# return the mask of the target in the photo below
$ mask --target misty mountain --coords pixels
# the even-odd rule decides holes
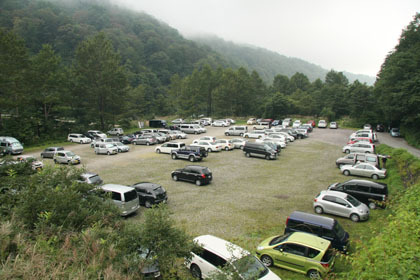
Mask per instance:
[[[288,76],[289,78],[297,72],[299,72],[305,75],[312,81],[319,79],[324,80],[326,74],[330,71],[319,66],[298,58],[288,57],[266,49],[250,45],[243,45],[224,40],[215,36],[196,36],[191,38],[191,39],[203,45],[208,46],[213,50],[221,54],[232,64],[244,67],[250,70],[256,70],[264,81],[271,83],[276,75],[280,74]],[[350,82],[357,80],[372,86],[375,81],[375,77],[374,77],[346,72],[343,72]]]

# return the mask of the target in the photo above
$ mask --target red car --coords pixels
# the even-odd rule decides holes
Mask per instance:
[[[313,120],[311,120],[306,123],[311,124],[312,127],[315,127],[316,125],[315,121]]]
[[[373,144],[373,140],[372,142],[371,138],[363,137],[360,137],[351,139],[350,140],[347,144],[353,144],[361,141],[368,142]]]

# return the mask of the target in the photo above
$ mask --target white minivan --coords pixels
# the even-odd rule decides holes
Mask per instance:
[[[190,270],[193,277],[199,279],[209,278],[216,273],[223,273],[218,267],[225,267],[226,264],[230,264],[243,279],[282,280],[269,269],[256,257],[240,247],[227,241],[211,235],[202,235],[194,239],[194,242],[201,248],[200,252],[192,252],[192,257],[190,261],[186,261],[186,265]]]
[[[127,216],[135,212],[139,209],[139,201],[137,193],[134,188],[122,185],[112,184],[106,184],[100,187],[105,192],[111,193],[111,198],[115,204],[120,210],[120,216]]]
[[[2,152],[6,154],[21,154],[23,151],[23,145],[16,139],[12,137],[4,136],[0,136],[0,152]]]

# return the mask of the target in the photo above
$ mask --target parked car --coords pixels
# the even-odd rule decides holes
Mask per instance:
[[[232,126],[225,131],[225,135],[228,136],[240,136],[242,137],[248,130],[247,126]]]
[[[216,139],[216,137],[212,136],[204,136],[202,137],[198,138],[200,139],[196,139],[191,143],[195,144],[201,141],[206,141],[210,142],[215,143]]]
[[[258,157],[262,157],[268,160],[271,159],[276,159],[277,155],[276,151],[271,148],[267,145],[258,143],[247,142],[244,147],[243,151],[246,157],[256,156]]]
[[[186,146],[179,149],[175,149],[171,151],[171,158],[175,160],[176,159],[180,158],[181,159],[186,159],[192,162],[196,161],[200,161],[205,157],[207,157],[208,153],[206,149],[202,147],[194,146]]]
[[[342,149],[343,153],[357,153],[355,152],[364,153],[375,153],[375,145],[367,143],[359,142],[358,143],[347,145],[345,145]]]
[[[107,193],[111,193],[111,198],[114,203],[119,209],[119,214],[122,216],[127,216],[135,212],[139,209],[139,202],[137,193],[134,188],[122,185],[114,184],[107,184],[100,187],[101,190]]]
[[[292,233],[288,233],[282,236],[274,236],[266,239],[258,245],[256,253],[257,255],[265,265],[269,267],[273,265],[296,272],[304,274],[313,279],[322,279],[332,268],[335,261],[335,255],[331,245],[331,242],[327,240],[314,235],[302,232],[294,232]]]
[[[8,155],[15,154],[21,154],[23,151],[23,146],[16,138],[7,136],[0,136],[0,151],[4,154],[10,154]]]
[[[61,150],[63,151],[58,151],[55,153],[53,159],[55,164],[56,163],[77,164],[81,163],[81,159],[80,156],[77,155],[71,151]]]
[[[107,138],[107,135],[104,133],[98,130],[89,130],[88,133],[92,135],[96,138]]]
[[[156,138],[156,137],[149,135],[140,135],[142,136],[133,139],[132,142],[133,145],[148,145],[146,146],[157,144],[158,142]]]
[[[113,144],[115,143],[96,143],[94,149],[95,154],[105,154],[109,155],[118,154],[118,148]]]
[[[44,167],[43,162],[40,161],[33,156],[29,155],[21,155],[16,158],[18,162],[22,162],[22,163],[26,162],[30,162],[33,170],[40,170]]]
[[[166,136],[167,137],[167,141],[176,140],[177,138],[178,137],[174,134],[170,132],[172,131],[168,129],[159,129],[158,132],[159,133]]]
[[[358,222],[361,220],[367,220],[369,217],[369,208],[364,204],[352,196],[348,194],[341,192],[329,190],[322,190],[315,198],[313,204],[314,211],[318,214],[326,213],[345,217],[350,218],[354,222]]]
[[[258,139],[254,142],[257,143],[267,145],[276,152],[277,155],[279,155],[283,147],[280,145],[283,144],[284,146],[284,142],[277,142],[267,138],[265,139]]]
[[[219,144],[214,143],[209,141],[199,141],[190,145],[191,146],[197,146],[205,148],[206,151],[209,152],[219,152],[222,150],[222,146]]]
[[[363,127],[364,130],[371,130],[372,128],[371,124],[365,124]]]
[[[201,248],[195,252],[191,252],[192,258],[184,262],[194,278],[201,279],[208,278],[222,272],[219,268],[224,267],[228,264],[234,268],[242,279],[282,280],[270,270],[258,259],[247,251],[232,243],[211,235],[202,235],[194,239],[194,242]],[[225,279],[231,279],[228,274]]]
[[[40,155],[41,155],[41,158],[54,158],[55,153],[59,151],[64,151],[64,148],[62,147],[49,147],[45,149],[44,150]]]
[[[330,122],[329,128],[332,129],[337,129],[338,127],[338,126],[337,122]]]
[[[286,143],[284,139],[285,138],[279,138],[274,135],[272,135],[270,136],[265,137],[262,139],[258,139],[254,142],[259,143],[264,143],[271,142],[283,149],[286,148]]]
[[[67,141],[72,142],[83,144],[91,143],[92,141],[92,139],[81,134],[71,133],[73,134],[69,134],[67,138]]]
[[[347,252],[349,245],[349,234],[342,227],[337,220],[331,218],[298,211],[293,211],[290,215],[286,220],[286,225],[284,234],[291,232],[305,232],[316,235],[331,242],[333,248],[343,252]]]
[[[252,130],[254,131],[246,132],[243,137],[246,138],[254,138],[256,139],[265,137],[265,131],[263,130]]]
[[[133,134],[129,134],[131,135],[121,136],[119,137],[119,141],[124,144],[131,144],[133,140],[136,136]]]
[[[179,118],[171,121],[173,122],[171,123],[176,124],[181,124],[185,121],[181,118]]]
[[[207,167],[195,165],[192,165],[179,169],[176,170],[171,173],[171,176],[174,181],[178,181],[179,180],[193,182],[198,186],[204,185],[205,184],[209,184],[212,180],[213,179],[211,170]]]
[[[385,130],[385,126],[382,124],[377,124],[376,129],[377,132],[384,132]]]
[[[124,130],[121,128],[113,128],[107,132],[109,135],[116,136],[120,136],[124,134]]]
[[[82,173],[79,177],[77,181],[81,183],[85,183],[93,185],[102,185],[103,183],[103,181],[98,174],[89,172],[85,172],[87,173]]]
[[[399,137],[401,136],[399,128],[391,128],[390,131],[390,135],[393,137]]]
[[[274,120],[271,125],[274,126],[279,126],[280,124],[280,120]]]
[[[167,122],[164,120],[149,120],[149,127],[160,128],[166,128],[167,126]]]
[[[355,138],[360,137],[370,138],[373,142],[376,142],[378,139],[376,133],[371,130],[359,130],[351,134],[349,138],[351,139]]]
[[[112,144],[120,142],[119,138],[96,138],[96,139],[92,141],[90,145],[92,149],[93,148],[94,148],[96,144],[101,144],[99,143],[106,144]]]
[[[386,176],[386,169],[380,169],[368,163],[356,163],[358,164],[350,165],[344,165],[340,167],[341,172],[346,176],[353,175],[372,178],[373,179],[385,178]]]
[[[354,144],[360,142],[365,142],[373,144],[373,140],[371,138],[361,137],[356,137],[351,139],[346,143],[349,144]]]
[[[365,162],[373,165],[377,167],[380,167],[380,162],[379,158],[376,154],[356,153],[350,153],[343,157],[337,159],[336,162],[336,166],[339,168],[344,165],[353,165],[359,162]]]
[[[186,139],[187,137],[186,133],[183,132],[178,130],[172,130],[168,133],[171,135],[174,135],[176,139]]]
[[[300,129],[306,129],[309,133],[313,131],[313,127],[309,124],[302,124],[297,128]]]
[[[159,154],[162,153],[166,153],[171,154],[172,150],[176,149],[180,149],[186,146],[184,142],[169,142],[164,144],[163,144],[155,148],[155,152]]]
[[[300,120],[295,120],[293,123],[292,127],[295,128],[297,128],[302,124]]]
[[[282,128],[283,129],[274,128],[274,133],[272,134],[275,134],[283,136],[286,140],[286,142],[294,142],[297,137],[297,134],[294,134],[294,137],[290,129],[286,129]],[[271,133],[267,134],[270,135],[271,135]]]
[[[324,120],[319,120],[318,124],[318,128],[326,128],[327,126],[327,122]]]
[[[310,124],[314,129],[316,126],[316,124],[314,120],[310,120],[306,123]]]
[[[225,127],[229,126],[229,123],[225,122],[227,121],[219,120],[215,120],[211,125],[211,126],[216,127]]]
[[[139,205],[143,205],[147,208],[149,208],[156,204],[163,203],[167,202],[167,198],[168,199],[166,190],[160,185],[158,184],[147,182],[140,182],[130,186],[136,190],[139,200]]]
[[[116,142],[112,144],[116,147],[117,147],[118,154],[119,153],[124,152],[128,152],[130,149],[130,147],[120,142]]]
[[[143,133],[139,138],[143,137],[148,138],[152,138],[156,139],[157,143],[163,143],[167,141],[167,137],[156,132],[154,133]],[[147,146],[147,143],[146,144]]]
[[[307,138],[309,136],[307,130],[305,129],[304,129],[299,128],[295,129],[298,134],[298,138],[303,139],[303,138]]]
[[[220,145],[222,149],[223,150],[227,151],[235,149],[234,148],[234,146],[231,140],[229,139],[219,139],[215,141],[215,144]]]
[[[388,195],[388,191],[387,184],[383,183],[374,182],[366,180],[353,179],[342,183],[334,183],[329,186],[328,190],[338,191],[346,193],[351,195],[363,203],[367,205],[370,209],[374,209],[377,207],[385,208]]]
[[[198,134],[202,133],[202,129],[199,125],[195,124],[182,124],[179,126],[179,130],[185,133],[190,134]]]
[[[231,138],[232,144],[233,144],[235,149],[243,149],[243,148],[246,143],[248,141],[241,138],[233,138],[232,140]]]
[[[285,128],[290,126],[290,124],[291,120],[289,119],[284,119],[282,122],[282,126],[285,127]]]

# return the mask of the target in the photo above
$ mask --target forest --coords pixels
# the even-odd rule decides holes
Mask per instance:
[[[387,126],[400,126],[407,139],[415,144],[420,128],[417,110],[420,101],[419,84],[420,39],[418,30],[419,18],[418,13],[402,33],[399,44],[389,53],[382,66],[374,86],[370,86],[357,80],[351,83],[343,72],[330,71],[326,73],[325,78],[312,80],[299,71],[292,75],[277,73],[269,84],[256,70],[251,70],[232,64],[229,59],[205,46],[183,38],[177,31],[148,15],[129,11],[96,1],[80,1],[76,2],[24,0],[18,1],[5,0],[0,3],[0,64],[2,71],[0,77],[0,134],[15,136],[27,145],[62,137],[71,129],[81,131],[92,126],[105,130],[116,124],[126,127],[134,120],[147,119],[157,116],[176,115],[182,117],[190,117],[195,115],[243,117],[252,116],[277,119],[290,115],[302,115],[326,118],[331,121],[350,117],[349,126],[357,127],[365,123],[381,123]]]

